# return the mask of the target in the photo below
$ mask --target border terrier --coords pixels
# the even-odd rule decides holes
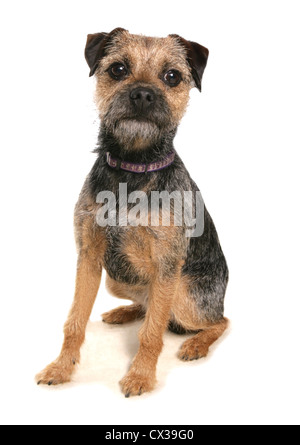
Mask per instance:
[[[102,226],[97,223],[97,213],[105,204],[97,198],[101,191],[111,191],[118,202],[120,198],[119,184],[126,184],[128,194],[138,190],[150,198],[151,192],[199,191],[174,148],[173,141],[179,124],[187,108],[191,88],[195,87],[201,91],[202,76],[206,66],[209,52],[205,47],[174,34],[162,39],[131,34],[120,27],[111,32],[88,35],[85,51],[85,57],[90,69],[90,76],[96,76],[95,99],[101,123],[97,148],[98,157],[84,184],[75,211],[75,233],[78,250],[78,261],[75,297],[64,331],[64,342],[59,357],[36,377],[38,384],[56,385],[68,382],[80,358],[80,348],[84,340],[86,327],[98,292],[103,268],[107,273],[107,287],[112,294],[120,298],[132,300],[133,304],[120,307],[102,315],[105,323],[119,324],[144,319],[139,335],[139,349],[126,376],[119,382],[126,397],[137,395],[153,390],[156,383],[156,365],[163,346],[164,332],[168,329],[178,334],[185,333],[194,334],[181,345],[178,356],[183,360],[194,360],[207,356],[210,346],[225,332],[229,322],[224,316],[224,300],[228,279],[228,269],[214,224],[205,206],[203,206],[203,230],[201,236],[185,236],[186,223],[174,224],[175,208],[174,201],[169,207],[171,218],[168,226],[161,223],[165,209],[160,204],[158,212],[158,225],[149,217],[148,224],[122,224],[119,218],[120,209],[115,210],[116,224]],[[128,199],[128,211],[134,208]]]

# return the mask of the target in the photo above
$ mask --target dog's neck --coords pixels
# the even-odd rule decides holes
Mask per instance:
[[[114,157],[124,161],[135,163],[144,163],[148,164],[159,161],[165,158],[168,154],[174,150],[173,140],[176,134],[176,128],[168,133],[163,135],[161,139],[140,149],[132,149],[122,146],[114,136],[113,134],[107,131],[105,127],[101,126],[98,139],[98,147],[96,150],[101,156],[105,156],[106,152],[110,152],[112,157]]]

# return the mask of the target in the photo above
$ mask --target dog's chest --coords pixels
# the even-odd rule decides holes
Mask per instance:
[[[150,241],[146,231],[139,227],[119,227],[106,227],[106,248],[104,256],[104,266],[109,276],[116,281],[134,285],[146,285],[149,281],[151,277],[151,256],[149,246]]]

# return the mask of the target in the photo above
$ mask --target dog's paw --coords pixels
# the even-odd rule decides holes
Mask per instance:
[[[74,369],[74,365],[76,364],[76,360],[69,360],[67,361],[58,359],[45,368],[43,371],[36,375],[35,379],[38,385],[43,384],[51,386],[52,385],[57,385],[65,383],[70,382],[72,373]]]
[[[178,356],[181,360],[186,361],[190,361],[195,360],[206,357],[209,351],[208,347],[204,344],[201,344],[198,337],[194,337],[184,342],[179,351]]]
[[[125,321],[125,316],[124,311],[120,308],[118,308],[102,314],[102,321],[106,323],[113,324],[123,324]]]
[[[155,377],[152,378],[138,373],[137,372],[129,371],[129,373],[122,379],[120,383],[122,391],[127,399],[131,396],[142,395],[143,393],[152,391],[154,389],[156,381]]]
[[[142,307],[138,305],[132,305],[128,306],[122,306],[112,310],[103,314],[102,313],[102,318],[103,322],[111,324],[122,324],[136,320],[142,318],[144,314]]]

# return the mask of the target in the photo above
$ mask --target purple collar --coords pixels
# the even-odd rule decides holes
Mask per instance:
[[[107,164],[112,168],[119,169],[135,173],[145,173],[158,171],[168,167],[174,162],[175,156],[175,152],[169,153],[166,158],[161,161],[154,162],[150,164],[136,164],[112,158],[109,152],[106,152],[106,158]]]

